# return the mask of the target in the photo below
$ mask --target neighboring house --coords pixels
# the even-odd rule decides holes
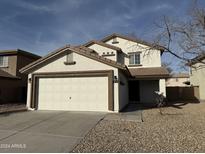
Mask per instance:
[[[189,82],[189,74],[187,73],[180,73],[176,74],[171,75],[171,77],[166,80],[166,86],[169,87],[187,87],[191,86],[189,84],[190,80]]]
[[[199,86],[199,97],[201,101],[205,101],[205,54],[201,54],[203,55],[200,55],[191,60],[191,62],[187,64],[189,65],[187,66],[190,66],[190,84],[193,86]]]
[[[40,57],[31,53],[18,49],[14,50],[4,50],[0,51],[0,103],[11,103],[13,102],[17,103],[22,102],[26,103],[27,85],[27,75],[23,74],[19,72],[19,69],[40,58]]]
[[[117,34],[113,34],[99,41],[92,41],[80,46],[71,46],[69,45],[59,49],[36,61],[21,69],[21,73],[28,73],[28,93],[27,106],[31,108],[42,110],[61,110],[84,111],[113,111],[117,112],[121,110],[129,103],[154,103],[156,99],[155,91],[163,92],[166,97],[166,89],[165,80],[169,75],[168,71],[161,66],[161,56],[163,53],[163,48],[158,46],[154,47],[149,43],[136,39]],[[147,55],[147,49],[151,47],[152,48]]]

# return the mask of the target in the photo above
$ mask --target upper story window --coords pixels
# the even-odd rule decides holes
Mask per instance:
[[[0,67],[8,67],[8,56],[0,56]]]
[[[132,65],[137,65],[141,64],[140,61],[140,53],[130,53],[129,56],[129,64]]]

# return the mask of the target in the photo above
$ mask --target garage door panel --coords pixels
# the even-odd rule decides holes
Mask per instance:
[[[107,111],[108,109],[108,77],[81,77],[77,78],[39,78],[38,99],[38,109],[43,110],[66,110],[87,111]]]

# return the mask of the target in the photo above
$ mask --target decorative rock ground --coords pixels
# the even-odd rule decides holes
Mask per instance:
[[[160,115],[158,109],[148,109],[143,111],[143,118],[144,122],[138,122],[119,120],[104,120],[100,122],[96,125],[78,145],[74,148],[72,152],[205,152],[205,103],[201,103],[199,104],[188,104],[184,106],[179,106],[182,108],[175,108],[171,107],[162,109],[163,115]]]

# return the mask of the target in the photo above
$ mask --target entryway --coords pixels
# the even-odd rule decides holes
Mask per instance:
[[[129,83],[129,102],[132,103],[136,103],[140,101],[140,84],[139,80],[130,80]]]

